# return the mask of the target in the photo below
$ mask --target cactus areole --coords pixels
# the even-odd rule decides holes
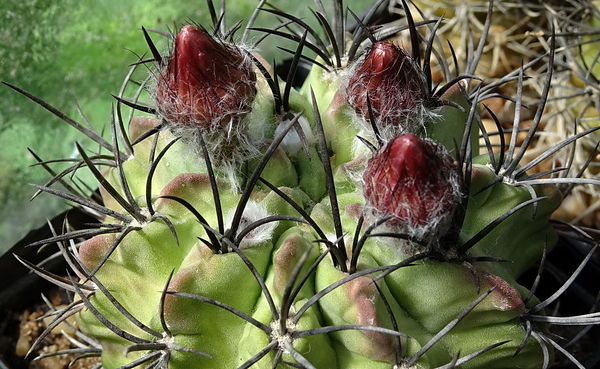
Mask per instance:
[[[539,124],[551,81],[555,44],[553,36],[546,41],[553,51],[539,60],[549,72],[535,118],[520,148],[514,139],[495,154],[489,142],[477,153],[471,132],[478,127],[480,101],[495,94],[460,83],[463,77],[448,75],[444,87],[433,87],[430,64],[437,28],[418,27],[404,1],[406,27],[386,26],[372,34],[368,24],[353,36],[343,31],[342,2],[334,1],[334,19],[315,13],[328,38],[322,39],[302,20],[279,10],[260,9],[259,16],[278,16],[288,27],[247,29],[266,33],[267,41],[283,37],[297,43],[288,77],[277,77],[245,33],[239,41],[215,18],[211,35],[202,27],[186,25],[176,34],[170,55],[161,55],[146,32],[155,67],[154,79],[143,86],[148,100],[119,96],[111,125],[112,141],[74,121],[68,121],[98,143],[99,153],[78,146],[78,157],[71,168],[54,173],[49,185],[34,187],[91,210],[102,223],[87,230],[62,232],[32,245],[56,244],[70,265],[69,277],[55,276],[23,260],[34,271],[73,293],[75,301],[55,316],[56,324],[74,314],[81,332],[79,352],[84,356],[99,356],[103,368],[405,368],[545,368],[553,362],[556,345],[547,324],[598,324],[595,314],[566,321],[544,310],[553,300],[538,301],[531,286],[521,286],[516,280],[557,243],[557,233],[549,218],[563,200],[557,184],[570,182],[563,177],[555,180],[525,173],[537,163],[586,135],[582,133],[521,168],[520,161]],[[297,67],[307,48],[319,54],[312,75],[298,91],[292,85]],[[103,201],[87,197],[78,186],[68,184],[85,168],[98,179]],[[394,43],[377,37],[410,35],[411,56]],[[431,129],[451,135],[445,146],[429,135]],[[422,114],[435,96],[442,96],[434,114]],[[508,80],[522,87],[524,71],[516,71]],[[120,112],[127,104],[133,110],[130,119]],[[401,128],[408,119],[417,129]],[[64,183],[66,190],[52,188],[55,182]],[[301,33],[286,32],[300,26]],[[514,100],[521,105],[520,91]],[[7,85],[34,99],[29,93]]]

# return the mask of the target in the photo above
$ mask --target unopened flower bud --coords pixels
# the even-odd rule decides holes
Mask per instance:
[[[420,138],[412,134],[405,134],[395,138],[369,160],[363,177],[364,183],[364,195],[368,206],[372,207],[376,215],[381,217],[394,216],[387,223],[402,232],[426,240],[443,235],[448,229],[452,215],[461,195],[457,166],[454,160],[442,145],[432,140]]]
[[[348,103],[352,106],[357,115],[368,121],[370,117],[367,99],[368,95],[375,122],[384,127],[392,125],[403,127],[409,119],[414,118],[415,114],[421,114],[423,103],[429,94],[425,76],[418,64],[399,47],[389,42],[380,41],[374,44],[365,57],[355,68],[353,73],[349,80],[346,91]],[[408,130],[404,129],[399,132],[405,132]]]
[[[250,111],[253,99],[256,94],[256,77],[251,63],[236,46],[223,42],[208,34],[204,29],[188,25],[183,27],[176,37],[173,53],[167,65],[163,67],[158,78],[156,96],[157,110],[169,123],[190,126],[196,125],[205,130],[212,130],[223,126],[232,121],[237,122]]]

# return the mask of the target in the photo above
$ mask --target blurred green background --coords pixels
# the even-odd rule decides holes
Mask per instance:
[[[165,31],[192,22],[210,27],[211,23],[205,2],[196,0],[172,2],[156,0],[110,0],[90,1],[68,0],[3,0],[0,4],[0,80],[16,85],[32,93],[81,122],[75,106],[75,98],[88,119],[99,131],[109,123],[111,106],[114,102],[110,94],[117,94],[131,63],[138,61],[138,56],[148,51],[140,27]],[[8,250],[30,230],[43,226],[47,218],[51,218],[69,207],[61,199],[45,194],[29,202],[35,191],[28,183],[42,184],[50,178],[48,173],[40,166],[30,167],[36,161],[26,148],[31,148],[44,160],[75,155],[75,142],[86,143],[83,135],[38,105],[4,85],[0,85],[0,255]],[[226,24],[230,26],[240,19],[248,20],[259,0],[237,0],[228,2]],[[311,2],[281,0],[272,2],[297,16],[306,17],[306,21],[316,26],[315,18],[310,12]],[[268,61],[286,57],[269,42],[268,50],[260,50]],[[279,23],[272,15],[262,14],[257,21],[257,26],[271,27]],[[345,4],[359,14],[372,0],[353,0]],[[166,52],[169,45],[165,38],[153,34],[153,38],[162,52]],[[273,38],[279,44],[284,42],[279,38]]]

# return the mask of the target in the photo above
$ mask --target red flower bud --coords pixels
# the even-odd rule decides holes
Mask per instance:
[[[394,216],[387,224],[402,228],[400,232],[422,238],[436,237],[446,232],[454,209],[460,198],[459,174],[454,160],[442,145],[432,140],[420,138],[412,134],[405,134],[395,138],[369,160],[363,176],[364,184],[363,192],[368,206],[373,208],[377,216]]]
[[[168,64],[162,69],[157,82],[156,100],[158,113],[171,123],[189,126],[194,124],[205,129],[212,129],[226,125],[232,120],[237,121],[250,111],[252,101],[256,93],[255,83],[256,77],[252,65],[244,56],[239,48],[216,39],[210,35],[203,29],[188,25],[183,27],[176,37],[174,50]]]
[[[425,76],[418,64],[399,47],[390,43],[381,41],[374,44],[365,57],[357,66],[349,80],[347,88],[347,100],[357,114],[367,120],[371,119],[367,103],[367,93],[369,98],[375,121],[382,126],[395,125],[393,126],[404,125],[407,118],[414,117],[415,113],[420,114],[424,100],[428,97],[428,89]]]

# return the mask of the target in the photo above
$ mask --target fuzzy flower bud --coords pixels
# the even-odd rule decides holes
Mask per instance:
[[[447,230],[455,207],[461,197],[457,167],[454,160],[442,145],[429,139],[422,139],[412,134],[405,134],[395,138],[369,160],[363,177],[364,183],[364,195],[367,203],[374,211],[377,216],[394,216],[388,224],[409,235],[428,240],[444,234]]]
[[[163,67],[158,78],[156,95],[157,111],[170,123],[188,126],[196,125],[205,130],[211,130],[240,120],[251,108],[251,104],[256,93],[256,77],[252,65],[244,56],[241,50],[233,45],[224,43],[208,34],[204,29],[185,25],[177,35],[173,53],[167,65]]]
[[[407,119],[421,113],[422,105],[428,95],[425,75],[415,61],[400,48],[392,43],[380,41],[374,44],[365,57],[355,68],[347,86],[347,100],[358,115],[366,120],[370,119],[367,101],[368,96],[375,121],[381,126],[405,126]]]

